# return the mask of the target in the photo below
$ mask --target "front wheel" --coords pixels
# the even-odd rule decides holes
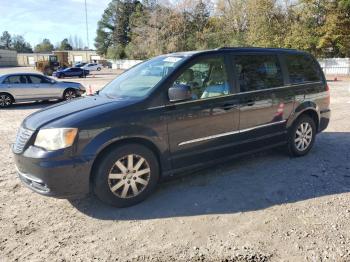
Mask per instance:
[[[97,71],[101,71],[101,68],[99,67],[98,66]]]
[[[116,148],[105,154],[98,164],[94,172],[94,178],[93,182],[94,192],[100,200],[116,207],[126,207],[134,205],[146,199],[155,189],[157,185],[159,177],[159,167],[157,159],[153,152],[144,146],[136,144],[128,144]]]
[[[288,145],[289,151],[292,156],[303,156],[307,154],[311,149],[314,143],[316,134],[316,126],[315,122],[310,116],[304,115],[297,119],[291,129],[289,133]]]
[[[0,108],[5,108],[11,106],[13,102],[13,100],[11,96],[7,94],[0,94]]]
[[[67,91],[66,89],[63,95],[63,99],[67,101],[70,100],[71,100],[77,97],[77,92],[75,90],[71,89],[67,89]]]

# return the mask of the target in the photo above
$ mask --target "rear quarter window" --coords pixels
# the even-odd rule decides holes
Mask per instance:
[[[311,82],[315,82],[322,81],[321,73],[319,67],[316,63],[311,57],[304,55],[286,55],[286,62],[288,70],[290,82],[292,84],[299,84]]]

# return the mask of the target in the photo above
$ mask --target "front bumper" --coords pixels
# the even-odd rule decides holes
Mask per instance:
[[[21,180],[27,187],[36,192],[43,195],[59,198],[71,198],[86,195],[90,190],[90,172],[92,164],[92,161],[88,159],[72,157],[63,157],[61,152],[56,152],[52,155],[45,156],[34,147],[30,147],[22,154],[14,154],[15,163],[18,175]]]

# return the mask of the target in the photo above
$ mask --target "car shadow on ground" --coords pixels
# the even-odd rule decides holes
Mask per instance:
[[[62,101],[56,100],[50,100],[50,101],[32,102],[30,102],[16,103],[7,108],[3,109],[4,110],[14,111],[15,110],[19,110],[38,109],[42,109],[44,108],[58,103]]]
[[[260,210],[273,206],[301,201],[324,196],[350,192],[350,133],[328,132],[319,135],[312,151],[306,156],[298,158],[291,158],[279,150],[266,151],[253,155],[239,158],[220,166],[215,166],[160,185],[156,193],[145,201],[135,206],[122,209],[113,208],[102,203],[93,196],[78,200],[70,200],[71,204],[84,214],[98,219],[111,220],[157,219],[162,218],[192,216],[211,214],[224,214]]]

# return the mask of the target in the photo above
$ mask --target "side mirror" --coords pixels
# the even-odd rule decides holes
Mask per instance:
[[[190,86],[182,84],[176,84],[169,88],[168,93],[169,98],[170,102],[174,102],[190,100],[192,99],[192,95]]]

